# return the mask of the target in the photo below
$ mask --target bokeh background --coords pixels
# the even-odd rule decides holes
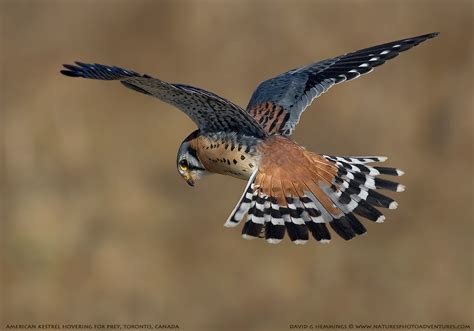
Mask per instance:
[[[2,148],[1,280],[2,328],[5,323],[174,323],[187,330],[288,330],[291,323],[472,323],[473,299],[473,122],[472,87],[473,1],[458,1],[49,1],[1,0],[1,109]],[[246,183],[229,177],[210,176],[191,189],[178,175],[175,166],[176,149],[195,126],[186,116],[165,103],[123,88],[119,83],[72,79],[58,74],[62,64],[76,60],[118,65],[174,82],[181,82],[208,89],[244,106],[258,82],[292,68],[373,45],[439,30],[442,35],[413,49],[361,79],[335,87],[307,110],[293,138],[311,150],[338,155],[388,155],[388,165],[404,168],[407,192],[395,195],[401,205],[397,211],[387,211],[387,221],[382,225],[365,222],[369,235],[348,242],[336,237],[329,246],[310,242],[302,247],[285,242],[274,247],[262,241],[243,241],[239,229],[224,229],[223,224],[241,194]]]

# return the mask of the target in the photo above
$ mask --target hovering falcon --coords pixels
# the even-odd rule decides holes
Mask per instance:
[[[177,170],[191,187],[208,172],[232,176],[249,181],[242,196],[226,222],[225,227],[235,227],[246,218],[241,235],[247,239],[264,237],[268,243],[280,243],[286,232],[293,243],[303,244],[308,241],[309,231],[317,242],[326,243],[331,239],[327,224],[339,235],[346,240],[365,233],[366,229],[356,216],[361,216],[377,223],[383,222],[386,218],[376,207],[395,209],[398,203],[375,190],[382,189],[399,192],[406,190],[403,185],[379,177],[379,175],[400,176],[404,173],[396,168],[374,166],[369,164],[386,161],[386,156],[343,157],[319,154],[308,151],[290,138],[303,112],[313,100],[335,85],[353,79],[370,72],[390,59],[428,39],[435,37],[439,33],[432,33],[367,48],[325,60],[286,72],[261,83],[254,92],[245,110],[233,103],[213,93],[189,85],[168,83],[152,77],[118,67],[77,62],[73,65],[65,65],[61,73],[67,76],[104,80],[117,80],[130,89],[155,97],[180,109],[196,123],[198,129],[185,138],[177,153]]]

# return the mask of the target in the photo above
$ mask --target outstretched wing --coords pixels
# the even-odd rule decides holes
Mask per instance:
[[[400,53],[409,49],[428,39],[435,37],[439,33],[433,33],[424,35],[392,42],[368,48],[325,60],[283,73],[276,77],[262,82],[254,92],[246,109],[269,134],[279,134],[289,136],[299,121],[301,114],[311,103],[314,99],[322,94],[335,84],[354,79],[372,71],[374,67],[381,65],[386,61],[395,57]]]
[[[147,75],[142,75],[133,71],[117,67],[98,64],[87,64],[75,61],[76,65],[72,65],[64,64],[65,70],[61,70],[61,73],[67,76],[103,80],[118,80],[125,86],[136,91],[155,97],[178,108],[190,117],[197,125],[202,132],[234,132],[263,138],[266,134],[254,119],[240,107],[225,99],[220,97],[213,93],[194,87],[182,84],[171,84],[152,77]]]

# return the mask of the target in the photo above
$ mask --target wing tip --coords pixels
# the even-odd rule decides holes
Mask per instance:
[[[112,66],[95,63],[85,63],[78,61],[74,61],[73,64],[63,64],[64,69],[59,72],[65,76],[74,77],[79,77],[95,79],[104,80],[118,80],[130,77],[141,77],[150,78],[152,76],[142,75],[134,71],[115,66]]]
[[[63,68],[65,69],[60,70],[60,73],[66,76],[71,77],[83,77],[82,69],[78,66],[80,62],[75,61],[73,62],[77,65],[67,64],[63,64]]]
[[[426,35],[424,35],[428,38],[427,39],[433,38],[439,35],[440,33],[438,30],[437,32],[433,32]]]
[[[82,77],[82,75],[76,71],[68,70],[63,70],[65,69],[61,70],[60,69],[60,73],[65,76],[72,77]]]
[[[413,42],[412,47],[417,45],[429,39],[431,39],[436,37],[441,33],[439,32],[433,32],[431,33],[430,33],[407,39],[407,41],[411,41]]]

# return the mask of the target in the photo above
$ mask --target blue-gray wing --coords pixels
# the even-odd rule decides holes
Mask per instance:
[[[411,38],[396,41],[360,50],[305,66],[297,69],[291,70],[261,83],[254,92],[247,107],[247,111],[252,115],[268,134],[278,134],[290,136],[299,121],[301,114],[311,103],[315,99],[336,84],[354,79],[363,74],[369,73],[376,67],[395,57],[400,53],[409,49],[428,39],[435,37],[439,33],[432,33]]]
[[[118,80],[125,86],[136,91],[155,97],[178,108],[191,118],[203,133],[221,132],[233,132],[261,138],[267,135],[252,116],[240,107],[225,99],[213,93],[194,87],[182,84],[171,84],[152,77],[147,75],[142,75],[133,71],[117,67],[98,64],[87,64],[75,61],[76,65],[64,64],[65,70],[61,70],[61,73],[67,76],[103,80]]]

